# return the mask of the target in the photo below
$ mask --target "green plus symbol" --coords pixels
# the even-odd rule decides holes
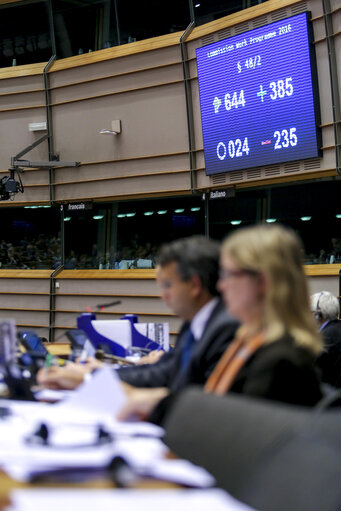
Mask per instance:
[[[261,97],[261,101],[264,102],[264,97],[267,93],[267,92],[265,89],[264,91],[262,85],[260,85],[260,90],[257,94],[258,97]]]

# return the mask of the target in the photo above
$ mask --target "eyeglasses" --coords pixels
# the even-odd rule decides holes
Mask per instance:
[[[232,270],[224,269],[226,268],[221,268],[219,272],[219,280],[226,280],[232,277],[239,277],[244,275],[248,275],[253,276],[257,275],[259,273],[257,271],[246,269]]]

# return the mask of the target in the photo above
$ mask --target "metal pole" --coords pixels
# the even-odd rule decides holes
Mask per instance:
[[[341,117],[340,94],[338,82],[338,73],[337,62],[332,19],[332,10],[330,0],[322,0],[325,28],[329,62],[330,78],[333,115],[333,121],[335,141],[336,170],[339,175],[341,175],[341,170],[340,166],[341,158]]]
[[[64,252],[64,208],[61,204],[60,211],[60,218],[61,224],[60,228],[61,248],[61,263],[58,268],[54,270],[50,276],[49,307],[49,334],[48,338],[49,342],[54,342],[54,336],[55,306],[55,279],[58,274],[64,269],[64,259],[65,261]]]
[[[121,44],[120,33],[120,29],[119,20],[117,4],[117,0],[114,0],[113,3],[114,3],[115,17],[116,26],[117,36],[117,42],[119,46]]]
[[[53,54],[44,69],[44,78],[45,98],[46,120],[47,125],[48,147],[48,161],[57,159],[54,152],[54,150],[52,119],[50,101],[49,80],[47,72],[55,60],[57,55]],[[52,205],[54,198],[54,170],[51,166],[49,169],[49,191],[50,189],[49,198]]]
[[[209,225],[210,227],[209,218],[209,192],[206,192],[204,198],[204,203],[205,221],[205,235],[206,237],[210,237],[210,232]]]
[[[195,26],[195,22],[191,21],[190,25],[185,30],[180,39],[180,45],[182,62],[184,86],[185,86],[186,115],[187,119],[188,146],[190,173],[190,183],[192,195],[196,192],[196,177],[195,173],[196,165],[196,156],[194,148],[194,129],[193,108],[191,91],[190,78],[187,49],[185,41]]]

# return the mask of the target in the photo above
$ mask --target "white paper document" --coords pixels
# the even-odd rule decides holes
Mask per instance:
[[[252,511],[251,508],[238,501],[222,490],[217,489],[203,490],[185,490],[179,489],[165,490],[111,490],[107,489],[101,490],[59,490],[15,490],[10,494],[11,504],[5,511],[61,511],[73,511],[77,510],[90,511],[97,509],[101,511],[111,511],[115,510],[134,511],[138,510],[159,511],[189,510],[202,511],[212,510],[217,511]]]
[[[105,365],[94,372],[91,379],[86,381],[70,394],[66,398],[62,403],[58,403],[55,407],[63,413],[67,410],[91,411],[92,414],[103,416],[108,415],[114,419],[127,400],[124,392],[118,376],[110,366]]]
[[[79,472],[81,477],[96,477],[99,473],[115,478],[112,467],[119,460],[131,475],[132,480],[146,477],[175,482],[189,487],[206,488],[214,486],[215,480],[207,471],[184,460],[167,459],[168,447],[161,441],[165,430],[151,423],[135,422],[124,423],[116,421],[115,416],[124,404],[126,397],[116,373],[109,366],[105,366],[94,373],[93,377],[67,396],[64,401],[54,404],[34,402],[4,401],[11,413],[0,420],[0,467],[15,480],[30,481],[35,479],[58,478],[67,481]]]

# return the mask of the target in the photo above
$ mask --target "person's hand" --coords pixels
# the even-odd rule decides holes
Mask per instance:
[[[75,364],[71,363],[63,367],[52,366],[48,368],[43,368],[39,370],[36,377],[37,383],[45,388],[71,390],[79,386],[83,381],[86,374],[91,372],[92,369],[86,364]]]
[[[162,350],[152,350],[151,352],[144,356],[139,359],[136,363],[136,365],[152,364],[157,362],[162,356],[164,353],[164,351]]]
[[[135,388],[123,386],[127,394],[128,399],[126,403],[119,413],[116,419],[123,421],[131,419],[132,417],[144,420],[147,418],[158,403],[169,394],[168,388]]]

